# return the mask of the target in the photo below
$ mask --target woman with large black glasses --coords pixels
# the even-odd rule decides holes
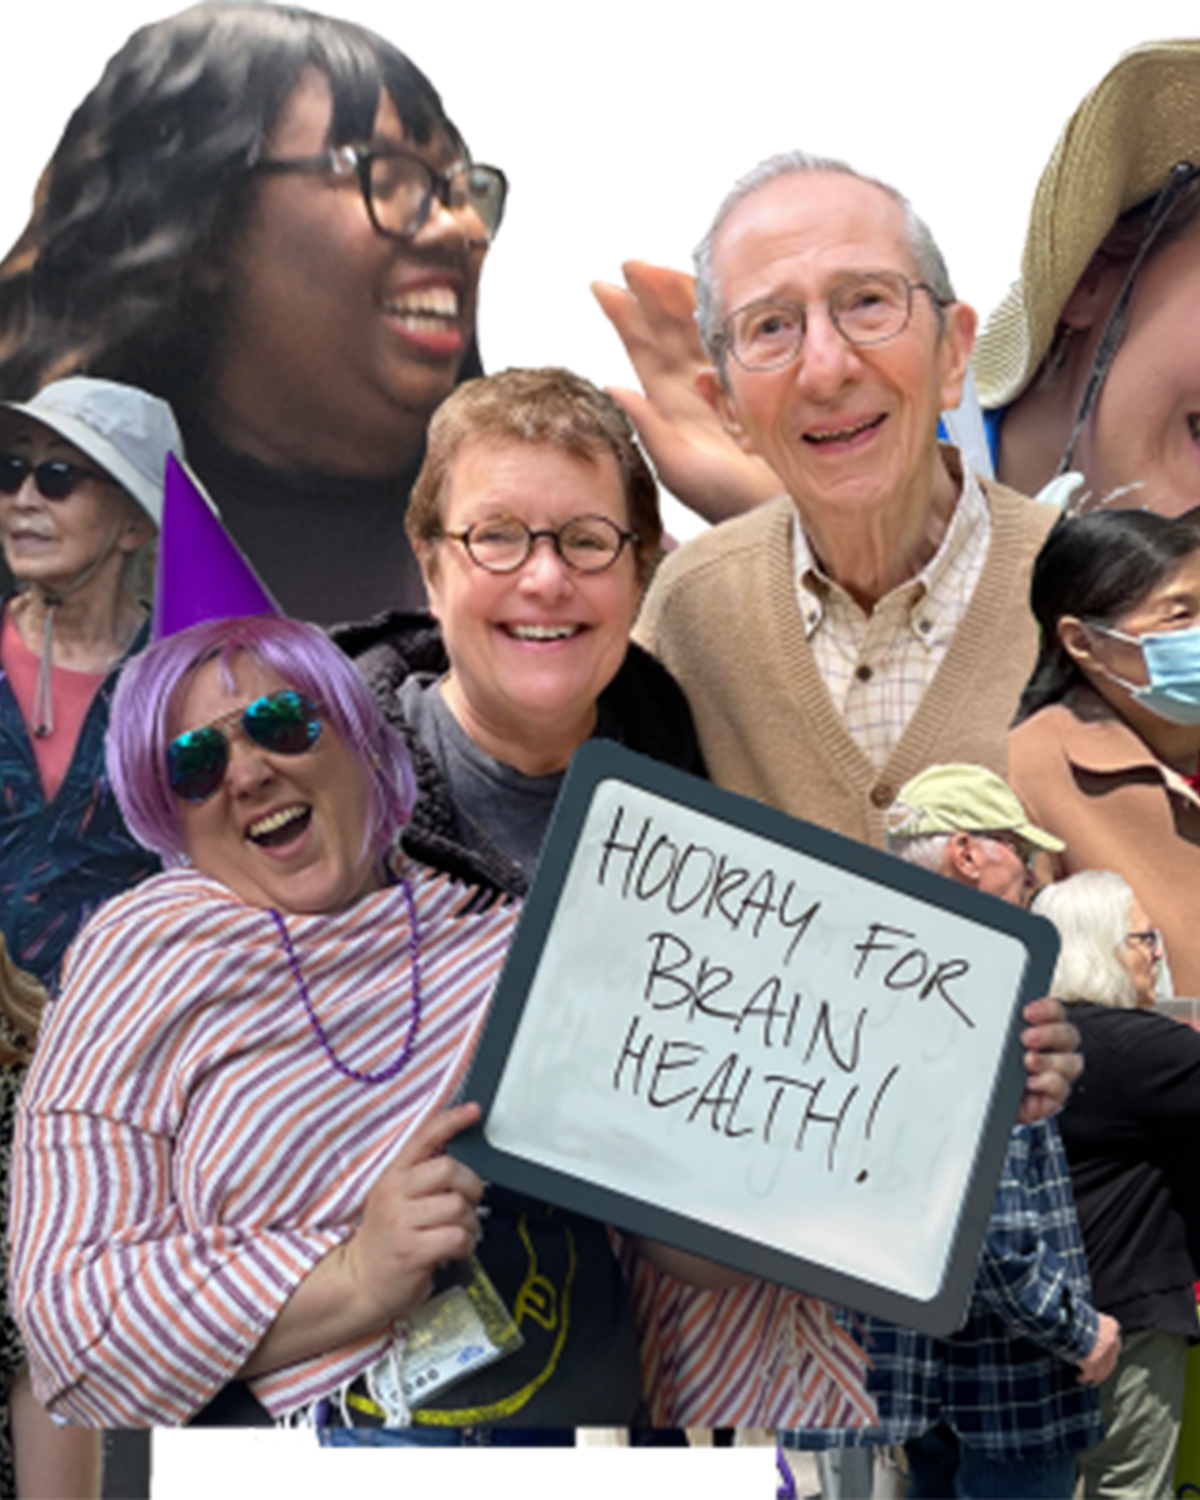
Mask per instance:
[[[499,169],[475,163],[433,86],[404,54],[376,34],[349,22],[274,3],[205,3],[143,27],[111,58],[98,84],[77,107],[41,179],[31,222],[0,267],[0,397],[27,399],[52,373],[85,372],[137,384],[172,403],[186,438],[190,462],[217,504],[226,525],[283,608],[296,617],[331,623],[424,599],[420,573],[404,530],[404,513],[430,415],[459,379],[479,372],[475,335],[478,284],[488,246],[501,224],[507,184]]]
[[[159,862],[129,834],[104,774],[103,744],[119,665],[146,641],[146,611],[167,452],[181,447],[169,407],[141,391],[106,381],[74,377],[49,384],[28,406],[0,406],[0,545],[18,589],[3,601],[0,625],[0,946],[22,973],[55,994],[64,953],[90,910],[151,874]],[[12,1378],[12,1429],[21,1482],[30,1492],[82,1494],[94,1489],[100,1448],[95,1434],[54,1429],[34,1402],[19,1364],[23,1355],[4,1301],[0,1324],[0,1382]],[[37,1030],[21,1026],[16,1036],[6,1019],[0,1022],[0,1211],[6,1204],[12,1113]],[[6,1422],[0,1422],[0,1496],[14,1493]]]

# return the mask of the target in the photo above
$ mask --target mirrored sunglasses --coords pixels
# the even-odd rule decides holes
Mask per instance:
[[[47,460],[35,465],[20,456],[8,454],[0,456],[0,493],[11,495],[17,493],[28,475],[32,474],[38,493],[47,500],[57,501],[67,499],[85,479],[110,482],[108,474],[64,460]]]
[[[285,690],[255,699],[245,709],[224,719],[186,732],[171,742],[166,751],[168,779],[173,792],[183,800],[197,804],[206,800],[221,786],[229,761],[229,737],[218,724],[236,722],[251,742],[272,754],[299,755],[311,749],[320,735],[321,719],[317,705],[306,696],[293,690]]]

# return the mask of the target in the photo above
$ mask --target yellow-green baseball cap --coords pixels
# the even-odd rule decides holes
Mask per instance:
[[[959,832],[982,833],[1011,832],[1036,849],[1057,852],[1066,848],[1062,840],[1029,822],[1023,805],[1004,781],[992,771],[974,764],[951,763],[931,766],[904,784],[885,817],[889,839],[906,839]]]

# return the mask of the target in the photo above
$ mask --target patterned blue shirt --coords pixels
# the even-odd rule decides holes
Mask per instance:
[[[809,1448],[905,1441],[946,1421],[964,1444],[995,1458],[1043,1458],[1091,1446],[1103,1437],[1096,1387],[1079,1385],[1077,1364],[1091,1349],[1099,1332],[1066,1160],[1057,1128],[1053,1120],[1013,1129],[966,1320],[957,1333],[942,1340],[849,1312],[838,1313],[873,1361],[867,1384],[879,1407],[880,1427],[857,1431],[803,1431],[780,1434],[785,1446]]]
[[[104,741],[117,674],[111,672],[98,690],[85,716],[69,769],[55,798],[47,804],[28,731],[8,680],[0,670],[0,927],[13,962],[37,976],[55,994],[64,952],[87,916],[102,902],[122,892],[160,868],[158,859],[135,842],[125,825],[105,774]],[[149,629],[142,628],[133,650],[145,645]]]

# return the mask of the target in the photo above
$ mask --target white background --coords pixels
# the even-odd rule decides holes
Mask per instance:
[[[1123,7],[1031,0],[979,3],[877,0],[815,5],[811,0],[601,1],[586,5],[551,0],[431,0],[410,7],[377,0],[327,6],[374,27],[406,50],[430,75],[477,157],[503,166],[512,180],[511,211],[484,275],[482,346],[486,365],[562,362],[603,383],[628,383],[627,364],[587,289],[591,279],[618,279],[621,260],[630,256],[684,266],[726,186],[764,155],[793,146],[842,157],[906,190],[941,241],[960,294],[986,312],[1016,274],[1030,197],[1053,140],[1077,101],[1129,44],[1196,31],[1195,3],[1149,0]],[[25,221],[35,181],[73,107],[132,28],[177,8],[144,0],[6,0],[4,19],[4,86],[0,93],[5,191],[0,202],[0,245],[10,244]],[[567,1488],[556,1460],[541,1454],[519,1460],[525,1493],[587,1497],[609,1491],[615,1473],[629,1498],[666,1493],[668,1454],[594,1454],[577,1456]],[[188,1442],[188,1462],[174,1465],[157,1498],[316,1493],[325,1465],[289,1472],[245,1458],[240,1484],[195,1457],[198,1445]],[[770,1495],[769,1466],[716,1470],[710,1492],[690,1458],[714,1465],[735,1455],[674,1455],[689,1497]],[[394,1470],[354,1470],[358,1495],[395,1493],[394,1484],[371,1488],[366,1474]],[[484,1470],[464,1467],[455,1485]]]
[[[622,348],[587,290],[592,280],[619,280],[622,260],[637,258],[690,268],[690,254],[728,185],[765,155],[796,147],[840,158],[905,190],[935,232],[960,295],[986,314],[1017,275],[1029,201],[1053,142],[1077,102],[1129,45],[1196,32],[1196,5],[1174,0],[1082,9],[1063,0],[912,1],[681,0],[425,0],[421,6],[382,0],[330,0],[322,7],[372,27],[407,51],[431,78],[477,159],[502,165],[511,181],[510,210],[484,273],[480,336],[485,366],[564,363],[602,384],[633,383]],[[108,0],[92,7],[72,0],[6,0],[4,23],[5,82],[0,99],[6,189],[0,202],[0,247],[11,244],[27,218],[33,186],[74,105],[97,80],[104,62],[136,26],[175,11],[169,0]],[[681,537],[698,523],[668,499],[667,524]]]

